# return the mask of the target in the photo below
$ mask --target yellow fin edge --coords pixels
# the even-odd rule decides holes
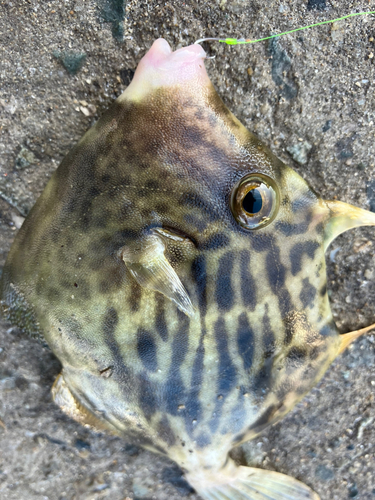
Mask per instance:
[[[351,205],[343,202],[330,200],[324,200],[323,203],[329,211],[329,215],[328,219],[325,223],[325,227],[324,248],[327,249],[330,244],[337,236],[350,229],[362,226],[375,226],[375,213]]]
[[[337,354],[340,354],[355,340],[361,336],[368,333],[372,330],[375,330],[375,323],[373,324],[358,330],[347,333],[342,335],[340,348],[339,349],[339,353]]]

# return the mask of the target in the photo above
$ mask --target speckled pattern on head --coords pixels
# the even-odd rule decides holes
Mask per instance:
[[[167,455],[187,471],[188,478],[204,498],[253,498],[244,496],[208,496],[197,471],[210,470],[213,475],[228,469],[227,453],[232,447],[257,435],[263,428],[283,417],[320,379],[341,348],[342,341],[333,322],[326,291],[325,246],[340,232],[356,225],[374,223],[359,209],[352,209],[358,221],[345,219],[345,206],[322,201],[298,174],[278,160],[254,135],[247,131],[222,103],[205,74],[202,47],[194,46],[172,53],[164,40],[158,40],[141,62],[131,85],[62,162],[18,233],[4,269],[2,281],[2,308],[6,318],[46,341],[63,365],[63,372],[54,386],[55,399],[73,418],[116,433],[150,449]],[[279,193],[277,214],[272,222],[252,231],[238,224],[231,208],[232,191],[240,180],[252,173],[271,179]],[[298,495],[279,498],[318,498],[306,486]]]

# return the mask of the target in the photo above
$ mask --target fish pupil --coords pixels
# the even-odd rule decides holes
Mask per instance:
[[[253,214],[257,213],[261,210],[262,206],[262,197],[260,191],[257,189],[251,189],[246,195],[243,199],[242,202],[242,206],[244,210],[248,213]]]

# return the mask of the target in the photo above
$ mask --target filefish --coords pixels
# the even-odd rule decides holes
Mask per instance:
[[[204,66],[205,51],[197,44],[173,52],[167,42],[159,38],[140,62],[131,84],[64,159],[20,229],[5,264],[1,285],[1,310],[6,319],[48,344],[64,366],[52,389],[54,401],[72,418],[95,429],[108,431],[175,461],[203,500],[318,500],[317,494],[301,482],[280,473],[237,465],[227,453],[285,416],[321,378],[331,363],[352,341],[372,327],[340,336],[333,320],[327,295],[325,249],[342,232],[361,225],[375,225],[375,214],[339,201],[326,201],[319,197],[300,175],[276,158],[225,106],[211,84]]]

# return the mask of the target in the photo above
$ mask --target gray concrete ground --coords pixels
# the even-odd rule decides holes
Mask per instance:
[[[322,0],[244,0],[128,1],[125,10],[123,0],[0,0],[0,132],[0,266],[4,261],[22,217],[26,215],[62,158],[104,110],[125,89],[140,58],[156,37],[164,36],[175,49],[191,43],[200,37],[222,35],[255,38],[354,12],[375,9],[374,1]],[[248,47],[210,46],[217,59],[207,62],[208,72],[225,103],[248,128],[255,132],[281,159],[295,167],[324,198],[337,198],[375,211],[375,25],[373,16],[348,20]],[[181,479],[179,470],[170,462],[127,444],[119,439],[91,432],[65,417],[52,402],[49,391],[60,364],[49,351],[4,323],[0,333],[0,498],[5,500],[198,499]],[[244,460],[295,476],[312,486],[324,500],[375,499],[375,336],[370,335],[354,344],[331,368],[320,384],[290,415],[237,453]],[[332,306],[339,329],[343,332],[374,323],[375,275],[375,237],[372,228],[351,231],[334,242],[327,254]]]

